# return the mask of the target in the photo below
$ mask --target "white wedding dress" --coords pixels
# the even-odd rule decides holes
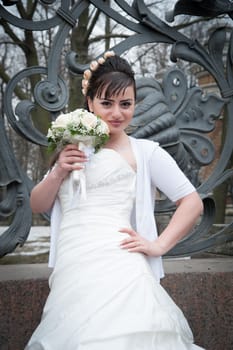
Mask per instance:
[[[130,227],[130,215],[135,197],[136,173],[124,159],[116,152],[110,149],[103,149],[92,157],[90,162],[86,166],[86,199],[79,198],[74,205],[69,195],[69,179],[65,180],[60,189],[59,194],[63,214],[58,242],[56,264],[49,281],[51,290],[44,308],[42,319],[27,345],[26,350],[151,350],[197,350],[201,348],[193,344],[193,335],[183,314],[159,283],[155,281],[150,267],[144,254],[128,252],[120,247],[120,243],[128,234],[118,232],[121,227]]]

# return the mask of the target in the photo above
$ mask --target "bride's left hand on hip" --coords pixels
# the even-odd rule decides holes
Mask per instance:
[[[121,228],[118,232],[126,233],[130,236],[129,237],[121,241],[120,246],[122,249],[126,249],[130,252],[136,252],[143,253],[149,256],[160,256],[162,255],[162,251],[160,246],[158,245],[156,241],[149,241],[144,238],[131,228]]]

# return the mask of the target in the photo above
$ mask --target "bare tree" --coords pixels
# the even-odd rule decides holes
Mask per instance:
[[[77,53],[79,63],[85,63],[91,60],[95,56],[97,51],[109,49],[111,37],[116,37],[119,35],[113,32],[110,18],[102,14],[99,10],[90,5],[82,14],[72,32],[67,38],[60,60],[60,73],[66,81],[69,88],[69,97],[68,109],[71,110],[83,105],[83,97],[81,93],[81,75],[75,75],[67,71],[64,57],[69,50],[71,50]],[[16,28],[11,25],[4,19],[0,17],[0,37],[1,41],[0,77],[2,81],[1,98],[2,99],[6,85],[14,75],[23,68],[37,66],[47,66],[49,54],[54,39],[56,34],[56,29],[54,28],[43,31],[33,31]],[[22,167],[36,183],[39,181],[48,165],[48,155],[45,147],[33,146],[23,139],[12,130],[10,126],[6,125],[7,131],[17,158]],[[43,20],[50,17],[55,13],[53,8],[40,5],[37,0],[31,0],[23,1],[21,0],[14,6],[15,14],[22,19],[29,20]],[[15,89],[14,93],[15,105],[18,101],[25,100],[34,100],[33,93],[36,84],[43,78],[39,75],[35,74],[20,82]],[[34,124],[39,131],[46,135],[51,120],[49,113],[37,105],[31,112],[31,116]],[[101,42],[101,49],[98,47]],[[111,0],[106,0],[107,4]]]

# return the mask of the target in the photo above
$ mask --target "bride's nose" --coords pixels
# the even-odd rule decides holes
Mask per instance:
[[[116,105],[113,106],[112,113],[112,118],[113,116],[116,120],[117,119],[121,117],[121,111],[120,106],[116,104]]]

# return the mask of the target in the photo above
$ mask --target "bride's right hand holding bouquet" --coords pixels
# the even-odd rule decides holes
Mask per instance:
[[[107,124],[98,116],[84,109],[77,109],[69,113],[59,115],[56,120],[52,122],[47,135],[49,152],[55,151],[60,152],[67,144],[74,144],[78,146],[78,149],[84,152],[87,158],[89,158],[105,144],[109,138],[109,130]],[[77,170],[72,171],[71,176],[72,187],[75,192],[79,192],[85,198],[85,169]]]

